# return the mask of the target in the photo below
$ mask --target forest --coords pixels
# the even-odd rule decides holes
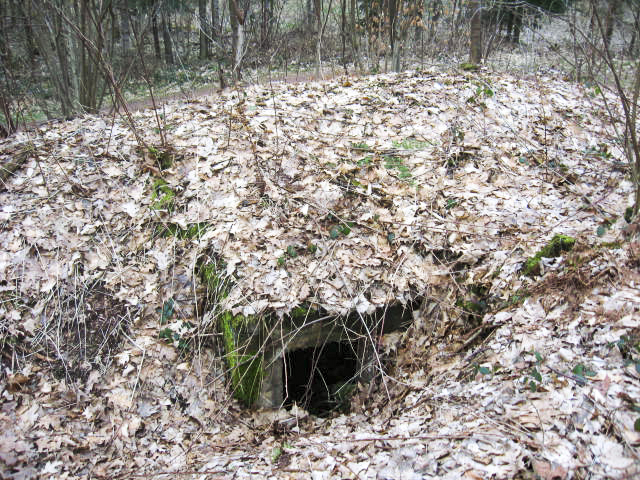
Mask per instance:
[[[640,165],[637,115],[640,83],[640,0],[0,0],[0,479],[245,479],[395,479],[464,478],[558,479],[635,478],[640,475]]]
[[[24,123],[61,118],[69,118],[83,112],[93,113],[168,86],[186,90],[205,85],[229,86],[243,79],[248,82],[302,71],[325,76],[325,67],[335,74],[401,71],[415,65],[458,63],[468,54],[470,64],[497,61],[505,51],[518,51],[523,57],[546,55],[552,51],[560,63],[542,62],[563,67],[577,81],[610,81],[608,54],[615,63],[638,56],[638,2],[608,1],[567,2],[555,0],[473,2],[468,1],[334,0],[280,1],[270,0],[194,1],[108,0],[100,1],[8,0],[0,2],[0,30],[2,134],[7,135]],[[562,18],[561,31],[549,37],[540,30],[550,18]],[[539,59],[529,59],[530,70]],[[615,32],[615,45],[610,44]]]

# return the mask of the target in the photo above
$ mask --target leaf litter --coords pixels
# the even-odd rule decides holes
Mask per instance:
[[[169,102],[163,110],[167,138],[179,157],[161,176],[175,196],[160,204],[153,194],[158,168],[150,168],[129,129],[117,119],[86,117],[22,133],[0,143],[0,161],[31,148],[27,161],[4,185],[0,197],[0,273],[2,356],[0,459],[4,478],[165,478],[168,471],[186,478],[514,478],[534,474],[542,478],[628,478],[638,474],[639,360],[638,234],[621,219],[634,194],[624,156],[604,121],[605,108],[578,85],[559,81],[552,73],[531,79],[501,75],[453,73],[433,70],[323,82],[250,87],[188,102]],[[205,255],[223,259],[231,287],[222,307],[235,313],[287,315],[295,305],[312,304],[331,315],[368,314],[396,303],[415,309],[408,331],[381,339],[380,350],[393,366],[354,395],[350,413],[317,419],[301,409],[247,412],[231,400],[224,379],[224,366],[212,345],[193,335],[188,356],[172,338],[158,338],[163,327],[184,335],[191,324],[203,329],[216,320],[199,311],[198,261]],[[542,259],[537,276],[523,276],[521,267],[558,233],[576,238],[576,248],[558,258]],[[153,111],[136,113],[137,124],[149,146],[160,144]],[[195,224],[207,226],[197,236],[157,234],[173,225],[185,231]]]

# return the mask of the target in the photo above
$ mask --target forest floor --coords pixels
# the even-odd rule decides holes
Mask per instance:
[[[468,72],[429,70],[309,83],[278,83],[223,90],[215,95],[167,102],[162,111],[163,144],[153,110],[134,112],[138,139],[120,118],[87,116],[21,133],[0,142],[0,161],[23,154],[25,164],[5,182],[0,193],[0,326],[2,334],[0,397],[0,478],[172,478],[411,479],[434,478],[634,478],[640,474],[640,226],[623,218],[634,194],[628,166],[609,127],[605,105],[591,91],[548,74],[527,78],[486,71]],[[414,320],[406,331],[385,335],[377,346],[384,371],[353,394],[350,411],[319,418],[296,406],[274,410],[246,410],[231,397],[216,339],[215,318],[202,310],[204,291],[197,273],[203,258],[219,258],[234,286],[218,306],[235,314],[286,317],[295,305],[312,304],[338,319],[350,313],[373,314],[397,303],[411,309]],[[555,236],[567,240],[562,249],[545,250]],[[540,262],[525,276],[524,265],[537,254]]]

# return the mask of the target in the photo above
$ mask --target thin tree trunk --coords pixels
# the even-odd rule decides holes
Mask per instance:
[[[470,5],[472,14],[470,24],[470,62],[474,64],[480,64],[482,60],[483,40],[481,3],[477,0],[471,0]]]
[[[233,67],[232,77],[234,82],[241,80],[241,67],[243,55],[245,34],[244,30],[245,16],[245,11],[240,9],[240,8],[235,0],[229,0],[229,9],[230,21],[232,29],[232,45]]]
[[[166,65],[171,65],[174,63],[174,59],[172,46],[170,32],[166,17],[167,13],[163,11],[161,14],[161,26],[163,38],[165,61]]]
[[[636,53],[638,41],[638,35],[640,35],[640,11],[636,9],[633,13],[634,21],[634,25],[633,30],[632,37],[630,41],[627,53],[632,56]]]
[[[356,17],[357,5],[356,0],[350,0],[350,19],[349,32],[353,58],[355,63],[359,70],[361,69],[361,64],[359,56],[357,41],[356,28]]]
[[[200,60],[205,60],[209,55],[209,40],[207,37],[208,33],[207,22],[207,0],[198,0],[199,18],[199,56]]]
[[[605,22],[605,39],[606,48],[610,47],[614,29],[620,7],[620,0],[608,0],[608,7]]]
[[[347,5],[346,0],[341,0],[341,21],[340,32],[342,52],[341,56],[343,65],[345,72],[347,71],[346,62],[346,37],[347,31],[346,11]]]
[[[10,42],[10,29],[8,19],[13,16],[7,10],[7,6],[2,2],[0,2],[0,60],[4,66],[8,66],[11,62],[13,56],[12,54]]]
[[[152,14],[152,32],[154,49],[156,60],[160,60],[162,56],[161,51],[160,41],[158,27],[157,16],[157,12],[154,11]]]
[[[315,0],[306,0],[306,6],[304,15],[304,23],[306,32],[311,32],[313,28],[313,24],[315,23],[315,14],[314,10],[315,6]]]
[[[395,40],[396,34],[397,4],[398,0],[388,0],[388,24],[389,50],[389,57],[391,60],[392,69],[394,69],[394,63],[397,48]],[[385,60],[385,67],[387,67],[387,63]]]
[[[515,17],[513,26],[512,39],[511,37],[512,42],[516,45],[520,43],[520,36],[522,25],[523,15],[523,11],[522,7],[517,7],[514,13]]]
[[[60,79],[60,97],[62,113],[65,118],[70,118],[75,111],[73,98],[74,100],[76,90],[74,81],[75,75],[72,70],[71,53],[69,42],[68,34],[59,15],[55,15],[53,20],[55,35],[54,45],[59,67]]]
[[[268,49],[270,45],[271,37],[271,27],[273,20],[273,0],[261,0],[261,12],[260,35],[260,45],[262,49]]]
[[[131,47],[131,35],[129,17],[130,13],[126,7],[126,2],[120,11],[120,32],[123,58],[127,58],[129,51]]]
[[[218,40],[220,33],[219,27],[220,23],[219,0],[211,0],[211,38]]]
[[[317,31],[316,46],[316,63],[315,70],[316,78],[320,79],[321,73],[321,62],[322,28],[322,0],[314,0],[314,9],[316,24]]]

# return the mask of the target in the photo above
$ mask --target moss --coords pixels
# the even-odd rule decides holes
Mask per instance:
[[[319,311],[307,303],[304,303],[297,306],[292,309],[289,315],[292,320],[303,320],[311,317],[315,317]]]
[[[465,300],[460,300],[456,301],[456,305],[461,308],[466,312],[473,315],[483,315],[487,310],[487,305],[485,301],[479,300],[481,301]]]
[[[260,316],[233,315],[231,311],[223,311],[218,318],[218,329],[222,334],[225,360],[227,364],[229,374],[228,378],[235,398],[247,406],[253,405],[258,398],[265,373],[263,360],[260,348],[260,342],[254,342],[252,337],[257,328],[264,319]],[[221,301],[228,296],[230,289],[230,278],[225,274],[226,264],[222,259],[208,256],[209,262],[199,261],[197,273],[202,283],[206,286],[209,308],[218,308]]]
[[[156,230],[156,234],[166,237],[176,237],[182,239],[189,239],[200,238],[205,233],[209,226],[209,224],[205,222],[201,222],[197,223],[189,224],[185,230],[178,225],[173,223],[158,225]]]
[[[368,144],[364,142],[359,142],[357,143],[352,143],[352,148],[357,150],[368,151],[366,152],[372,151],[372,148],[368,146]]]
[[[421,141],[411,137],[401,141],[393,141],[392,144],[395,148],[402,148],[406,150],[420,150],[425,148],[429,146],[429,142]]]
[[[525,290],[518,290],[516,293],[508,297],[508,298],[504,305],[501,305],[501,308],[506,308],[511,307],[522,304],[526,298],[530,296],[529,292]]]
[[[149,146],[148,149],[149,154],[154,158],[160,167],[161,171],[169,168],[173,165],[175,158],[175,154],[169,149],[158,149],[152,146]]]
[[[172,211],[174,207],[176,194],[163,179],[158,179],[153,183],[152,200],[153,202],[150,208],[157,210],[163,210]]]
[[[548,244],[544,247],[534,256],[527,259],[523,267],[523,273],[527,276],[532,276],[540,273],[540,260],[543,258],[552,258],[559,257],[564,252],[570,251],[575,244],[575,238],[559,234],[554,236]]]
[[[222,300],[228,296],[230,283],[230,278],[225,274],[226,264],[223,260],[210,259],[212,260],[206,263],[199,261],[197,273],[200,280],[206,287],[206,295],[205,304],[215,308]]]
[[[230,372],[230,378],[234,397],[247,406],[253,405],[258,398],[264,376],[263,360],[259,352],[250,351],[240,345],[241,331],[257,321],[256,317],[239,315],[234,316],[230,311],[222,313],[221,324],[226,354],[225,356]]]
[[[464,71],[475,71],[479,70],[480,67],[476,64],[471,63],[467,62],[464,62],[459,64],[459,68]]]
[[[632,206],[630,207],[628,207],[625,209],[624,218],[627,223],[631,223],[633,219],[634,213],[634,207]]]
[[[600,247],[608,249],[617,249],[622,248],[622,243],[618,241],[614,241],[612,242],[604,242],[600,244]]]

